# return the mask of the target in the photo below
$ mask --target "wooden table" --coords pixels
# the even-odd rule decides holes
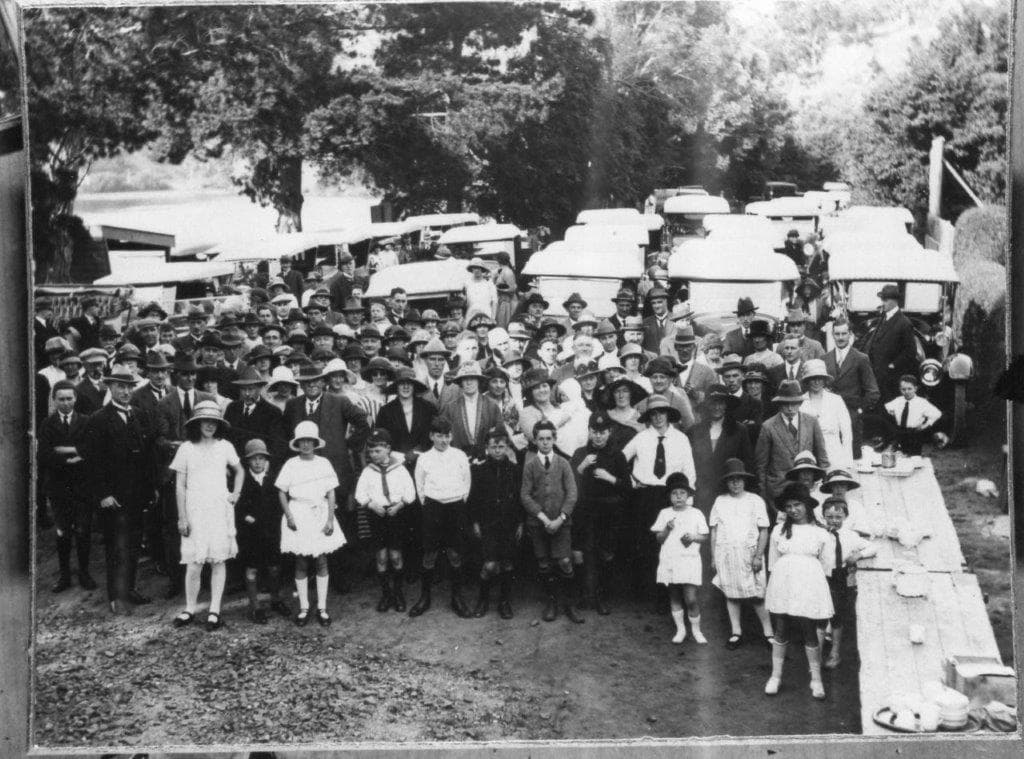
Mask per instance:
[[[864,506],[864,515],[868,523],[880,529],[901,517],[931,533],[914,548],[903,547],[897,540],[885,537],[876,538],[873,542],[877,549],[877,556],[858,562],[858,568],[888,570],[903,562],[919,563],[929,571],[940,572],[961,572],[966,566],[956,531],[948,512],[930,460],[924,458],[924,465],[906,477],[895,477],[874,473],[854,473],[861,487],[851,493],[851,498],[858,498]]]
[[[860,666],[859,680],[863,735],[894,734],[874,723],[872,717],[893,692],[919,693],[923,684],[929,681],[943,681],[943,660],[953,654],[990,656],[1002,661],[975,575],[958,572],[934,572],[928,574],[930,585],[926,598],[906,598],[898,595],[893,586],[893,573],[886,571],[858,571],[857,625]],[[920,624],[925,630],[925,643],[916,645],[909,642],[910,624]]]

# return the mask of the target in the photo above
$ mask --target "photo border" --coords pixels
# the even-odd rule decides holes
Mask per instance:
[[[0,335],[5,360],[0,363],[0,457],[0,485],[6,518],[0,534],[0,671],[0,755],[61,758],[106,753],[128,755],[148,751],[143,747],[122,747],[47,750],[30,748],[35,615],[32,591],[35,546],[32,400],[29,295],[31,291],[29,174],[27,108],[21,15],[27,8],[116,5],[200,5],[241,4],[202,0],[178,3],[134,2],[35,2],[31,0],[0,0],[0,25],[12,25],[21,76],[23,145],[20,177],[0,161],[0,263],[8,281],[24,281],[25,287],[0,300]],[[831,757],[947,757],[959,759],[971,751],[989,757],[1020,757],[1023,745],[1019,728],[1017,734],[877,737],[846,735],[727,737],[662,739],[417,743],[306,744],[300,747],[281,744],[245,744],[198,747],[159,747],[147,752],[151,758],[178,756],[245,756],[249,751],[276,752],[279,758],[316,759],[355,756],[401,756],[445,755],[503,757],[623,756],[676,757],[682,751],[697,757],[762,757],[766,754],[815,759],[825,753]],[[1009,239],[1007,262],[1008,294],[1019,293],[1021,297],[1007,297],[1007,359],[1024,354],[1024,20],[1019,2],[1002,0],[1010,3],[1010,105],[1007,143]],[[1024,556],[1024,524],[1015,494],[1024,492],[1024,443],[1024,404],[1008,404],[1007,425],[1009,499],[1012,542],[1011,563],[1015,670],[1024,659],[1024,587],[1019,567]],[[1018,678],[1018,710],[1023,713],[1022,682]],[[311,0],[301,0],[301,4],[325,4]]]

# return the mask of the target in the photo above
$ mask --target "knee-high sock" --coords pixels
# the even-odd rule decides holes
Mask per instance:
[[[185,587],[186,611],[190,613],[195,614],[197,610],[198,597],[200,589],[200,584],[202,568],[201,564],[190,563],[186,566],[185,575]]]
[[[308,577],[303,577],[301,578],[295,577],[295,584],[299,601],[300,610],[308,610],[309,604]]]
[[[317,601],[318,609],[322,610],[326,610],[327,606],[327,601],[329,578],[329,574],[318,575],[316,577]]]
[[[226,579],[226,566],[224,562],[219,562],[212,565],[211,570],[211,577],[210,581],[211,595],[210,612],[219,614],[221,610],[221,605]]]

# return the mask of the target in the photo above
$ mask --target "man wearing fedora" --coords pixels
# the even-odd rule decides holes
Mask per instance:
[[[106,588],[111,611],[116,615],[132,613],[129,604],[144,604],[150,601],[135,589],[138,556],[142,541],[143,511],[151,496],[154,484],[154,420],[145,410],[131,408],[130,401],[135,379],[123,366],[115,366],[105,380],[110,388],[111,401],[90,417],[82,434],[80,453],[85,462],[92,500],[97,505],[99,521],[103,532],[106,558]]]
[[[566,311],[567,315],[563,323],[567,329],[572,329],[588,305],[587,303],[578,292],[573,292],[562,304],[563,309]]]
[[[678,362],[678,376],[675,383],[683,389],[690,401],[691,407],[695,409],[701,404],[708,388],[719,381],[717,372],[705,363],[695,360],[696,339],[691,323],[683,323],[677,327],[675,334],[662,342],[662,356],[668,356]]]
[[[617,311],[607,319],[617,331],[622,329],[626,318],[635,314],[636,306],[636,295],[630,288],[621,288],[612,300]]]
[[[827,353],[824,360],[827,371],[833,380],[832,391],[840,396],[846,404],[851,419],[853,454],[855,460],[860,459],[863,436],[863,414],[872,412],[880,397],[879,388],[868,356],[852,346],[852,335],[849,323],[843,319],[834,321],[832,328],[835,347]]]
[[[802,451],[811,451],[822,468],[828,470],[829,461],[822,432],[816,418],[800,411],[800,406],[807,398],[803,391],[799,380],[783,379],[772,401],[780,411],[765,421],[761,428],[755,448],[755,468],[762,495],[770,505],[782,491],[786,483],[785,472],[792,467],[795,456]]]
[[[660,348],[662,340],[674,333],[676,326],[675,322],[670,318],[668,310],[668,292],[660,286],[656,286],[647,293],[646,300],[652,314],[643,319],[643,336],[641,344],[645,351],[657,354]]]
[[[207,314],[203,308],[198,306],[189,306],[186,316],[188,330],[186,334],[175,339],[171,344],[179,354],[194,354],[199,348],[208,320]]]
[[[883,404],[899,395],[899,377],[905,374],[915,374],[917,370],[917,345],[912,324],[900,308],[901,295],[896,284],[885,284],[878,293],[881,303],[881,316],[867,340],[866,351],[876,378],[880,393],[880,400]]]
[[[294,268],[291,256],[283,255],[280,259],[280,272],[278,276],[284,283],[288,292],[294,296],[297,301],[301,297],[304,287],[304,279],[301,273]]]
[[[147,358],[145,366],[146,378],[146,383],[135,389],[131,396],[131,403],[133,407],[144,409],[147,413],[155,417],[160,400],[167,394],[170,364],[162,353],[154,350]]]
[[[645,362],[651,360],[657,356],[657,353],[644,349],[643,344],[645,335],[644,326],[644,320],[639,316],[631,316],[625,318],[621,331],[622,341],[622,346],[629,344],[634,344],[641,348],[645,357]]]
[[[230,425],[227,437],[236,449],[240,458],[244,457],[247,444],[252,440],[259,439],[265,443],[272,467],[280,468],[288,454],[288,442],[290,435],[284,430],[282,411],[261,397],[267,382],[253,366],[245,366],[234,382],[240,398],[231,402],[225,411],[224,420]]]
[[[84,369],[84,376],[76,386],[77,396],[75,410],[81,414],[90,415],[100,408],[106,402],[108,395],[107,387],[103,380],[104,372],[108,365],[107,353],[99,348],[90,348],[82,352],[79,356],[83,363]]]
[[[422,381],[426,388],[420,397],[432,404],[435,408],[439,408],[453,400],[459,395],[459,389],[457,385],[450,381],[447,375],[450,352],[445,346],[441,339],[434,337],[419,352],[419,357],[423,359],[426,369],[426,375],[422,377]]]
[[[753,351],[753,346],[749,336],[750,326],[753,321],[758,307],[754,304],[752,299],[748,297],[742,297],[738,299],[737,306],[734,312],[739,322],[739,326],[727,332],[723,338],[723,354],[735,354],[743,358]]]
[[[99,346],[99,330],[101,326],[100,314],[100,303],[96,297],[87,296],[78,301],[81,309],[81,315],[72,319],[69,324],[79,333],[78,350],[81,351]]]
[[[448,420],[452,428],[452,446],[462,450],[472,458],[482,456],[486,432],[496,426],[502,424],[501,410],[493,400],[480,392],[480,386],[488,381],[477,362],[469,361],[459,365],[455,378],[461,393],[440,407],[439,414]]]

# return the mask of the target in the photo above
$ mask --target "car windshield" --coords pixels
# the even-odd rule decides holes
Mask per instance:
[[[693,311],[699,313],[712,312],[730,312],[734,310],[739,299],[745,297],[751,298],[758,307],[759,312],[776,317],[782,317],[784,310],[783,304],[786,295],[781,282],[694,281],[689,284],[689,303]]]
[[[612,301],[621,286],[621,280],[605,278],[561,277],[537,276],[537,288],[550,305],[548,313],[564,317],[565,312],[561,304],[574,292],[579,293],[588,304],[587,310],[599,318],[610,316],[615,313],[615,305]]]
[[[903,309],[910,312],[923,313],[934,313],[940,310],[942,291],[942,284],[933,282],[908,282],[905,286]],[[848,290],[847,309],[854,312],[867,312],[876,310],[880,303],[877,294],[886,281],[858,281],[850,284]]]

